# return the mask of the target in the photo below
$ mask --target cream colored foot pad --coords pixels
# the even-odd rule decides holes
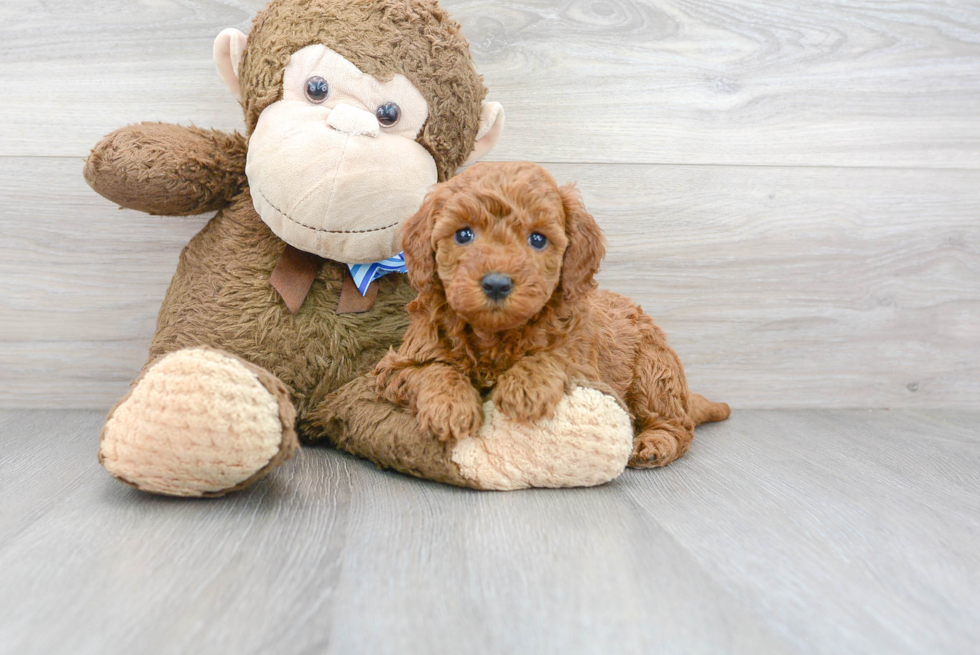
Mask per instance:
[[[510,490],[532,487],[561,487],[592,486],[611,481],[624,470],[632,451],[633,432],[629,417],[613,397],[594,389],[576,387],[558,406],[554,418],[523,426],[508,420],[489,401],[484,405],[485,421],[478,436],[461,440],[453,449],[452,460],[465,478],[478,481],[482,489]]]
[[[101,460],[110,473],[147,491],[171,495],[196,496],[228,489],[246,480],[267,464],[279,452],[283,432],[277,400],[245,365],[237,359],[209,349],[187,349],[168,354],[152,366],[106,422],[100,447]]]

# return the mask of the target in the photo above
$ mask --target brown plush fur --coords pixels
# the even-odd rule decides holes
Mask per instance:
[[[487,93],[480,75],[475,71],[466,41],[458,24],[433,0],[273,0],[256,16],[241,65],[240,76],[247,131],[251,134],[263,109],[281,98],[283,71],[294,51],[311,44],[325,44],[355,64],[360,70],[381,80],[386,80],[396,73],[404,74],[428,101],[430,115],[417,140],[436,160],[440,180],[448,179],[469,155],[479,127],[481,103]]]
[[[336,447],[372,461],[380,467],[394,469],[405,474],[459,486],[479,488],[479,481],[464,479],[452,459],[452,444],[434,439],[429,433],[422,430],[413,416],[403,409],[378,398],[373,375],[365,375],[355,379],[330,396],[310,413],[310,421],[324,434],[328,434]]]
[[[123,206],[154,214],[177,215],[218,212],[182,252],[178,267],[161,308],[147,364],[166,353],[185,347],[209,346],[240,357],[275,376],[290,389],[297,412],[297,431],[304,440],[324,437],[324,425],[312,426],[308,414],[335,390],[372,367],[391,346],[398,345],[408,322],[404,307],[415,295],[404,275],[389,275],[379,280],[379,293],[374,307],[366,313],[336,314],[344,265],[329,261],[322,267],[299,313],[293,317],[268,279],[286,244],[274,235],[255,212],[245,176],[245,140],[241,135],[147,122],[120,129],[104,138],[93,150],[85,166],[85,178],[98,193]],[[254,129],[259,112],[280,97],[283,69],[292,53],[312,43],[322,43],[344,55],[363,71],[385,78],[396,72],[406,75],[428,100],[431,115],[418,140],[434,156],[441,178],[449,177],[472,150],[485,89],[473,66],[461,29],[431,0],[273,0],[255,19],[240,72],[247,136]]]
[[[164,354],[185,347],[208,346],[232,353],[271,372],[290,388],[298,415],[297,427],[301,437],[307,438],[306,412],[347,381],[370,370],[388,348],[399,343],[408,322],[404,307],[415,295],[404,275],[390,275],[378,280],[379,295],[371,311],[352,314],[336,314],[344,265],[333,262],[323,264],[299,314],[293,316],[268,280],[286,245],[258,217],[246,188],[199,232],[182,252],[178,266],[160,310],[147,364]],[[152,213],[173,213],[175,202],[183,202],[184,213],[196,213],[222,197],[216,190],[220,178],[201,176],[201,182],[173,172],[191,170],[183,154],[200,143],[196,128],[169,126],[164,142],[156,125],[136,125],[111,134],[92,152],[85,175],[95,189],[113,201]],[[145,147],[116,150],[111,146],[122,138]],[[169,200],[172,186],[189,190],[182,200]]]
[[[378,296],[373,309],[363,313],[337,314],[336,309],[342,284],[343,263],[327,262],[322,266],[299,313],[293,317],[268,279],[285,246],[256,215],[249,198],[242,197],[214,219],[185,248],[158,317],[157,330],[150,348],[150,358],[181,348],[206,345],[232,352],[278,376],[291,390],[298,417],[297,429],[304,439],[309,431],[305,414],[343,384],[370,369],[390,346],[398,344],[408,323],[404,307],[415,295],[403,275],[389,275],[378,280]]]
[[[183,216],[215,211],[225,206],[246,187],[247,181],[245,174],[246,150],[245,139],[238,133],[227,134],[218,131],[160,123],[144,123],[116,131],[105,137],[93,150],[86,163],[84,175],[88,183],[99,193],[125,207],[157,215]]]
[[[410,280],[420,295],[408,306],[412,321],[399,352],[389,352],[376,368],[378,389],[384,398],[415,411],[421,426],[445,441],[475,434],[482,422],[481,394],[491,392],[496,407],[510,418],[525,422],[551,416],[574,379],[599,380],[609,385],[627,404],[636,431],[631,467],[663,466],[687,452],[696,424],[728,418],[729,407],[689,393],[681,362],[651,318],[625,297],[596,289],[594,278],[605,252],[602,233],[570,185],[560,188],[544,169],[528,162],[479,164],[433,190],[418,213],[403,226],[403,244]],[[514,288],[503,301],[490,300],[480,282],[490,272],[510,276]],[[527,243],[530,233],[544,234],[549,244],[538,252]],[[472,241],[460,246],[453,235],[464,227],[476,233]]]

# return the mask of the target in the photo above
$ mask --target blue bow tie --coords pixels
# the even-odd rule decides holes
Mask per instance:
[[[390,273],[406,273],[407,271],[404,260],[404,253],[398,253],[397,255],[381,261],[377,262],[362,264],[348,264],[349,269],[356,286],[361,295],[365,295],[370,284],[375,280]]]

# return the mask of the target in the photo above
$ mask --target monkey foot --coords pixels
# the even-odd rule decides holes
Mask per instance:
[[[593,388],[577,387],[559,403],[553,418],[525,424],[510,421],[489,402],[484,405],[485,419],[483,427],[477,436],[460,440],[453,449],[451,457],[463,478],[481,489],[509,490],[533,487],[573,487],[603,484],[615,478],[624,470],[632,452],[633,432],[629,415],[612,396]]]
[[[265,475],[293,455],[298,446],[294,425],[295,413],[286,388],[273,374],[232,355],[209,348],[193,348],[173,352],[153,362],[110,413],[102,432],[99,451],[100,462],[115,477],[144,491],[173,496],[216,496],[247,486]]]

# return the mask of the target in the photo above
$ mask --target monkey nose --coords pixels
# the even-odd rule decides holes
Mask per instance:
[[[342,103],[331,109],[327,119],[327,125],[340,132],[351,135],[378,137],[380,126],[376,117],[366,111]]]
[[[488,298],[496,302],[499,302],[508,296],[512,290],[513,286],[511,277],[500,273],[490,273],[481,278],[481,286],[484,293]]]

